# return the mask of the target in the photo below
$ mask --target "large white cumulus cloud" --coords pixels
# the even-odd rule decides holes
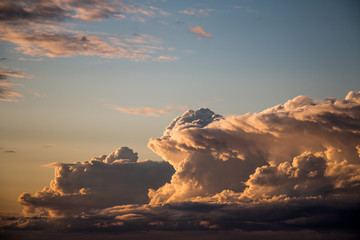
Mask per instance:
[[[350,92],[344,100],[330,99],[322,101],[300,96],[259,113],[222,117],[208,109],[190,110],[173,120],[160,138],[150,139],[148,146],[167,162],[137,161],[138,157],[131,149],[123,147],[108,155],[97,156],[88,162],[68,164],[62,163],[51,164],[55,169],[55,178],[48,187],[34,194],[23,193],[19,198],[28,214],[38,209],[43,213],[35,217],[3,218],[4,223],[1,229],[12,233],[20,230],[46,230],[53,228],[60,232],[130,232],[143,231],[147,233],[161,232],[211,230],[217,234],[222,231],[229,231],[233,234],[243,231],[279,231],[281,235],[290,231],[308,231],[304,238],[312,238],[315,234],[321,239],[357,239],[359,233],[357,221],[360,211],[360,92]]]
[[[360,125],[360,93],[350,92],[344,100],[330,99],[322,101],[300,96],[286,102],[258,113],[222,118],[207,109],[201,109],[195,112],[188,112],[173,121],[161,138],[150,139],[149,147],[175,167],[176,172],[173,176],[171,182],[156,190],[151,190],[149,194],[152,204],[186,201],[192,201],[203,197],[207,197],[220,193],[236,192],[239,196],[235,199],[259,199],[276,197],[315,196],[324,196],[330,193],[349,191],[356,192],[360,183],[359,173]]]
[[[174,171],[172,167],[166,162],[143,161],[137,162],[138,156],[130,149],[126,147],[121,147],[111,154],[95,157],[89,161],[70,164],[64,163],[55,163],[48,165],[55,168],[55,178],[50,182],[50,187],[46,187],[41,191],[34,194],[24,193],[20,195],[19,200],[25,207],[26,213],[34,213],[34,210],[38,209],[53,215],[65,215],[90,211],[94,209],[99,209],[116,205],[134,203],[148,203],[147,192],[149,188],[156,188],[161,186],[169,180]]]

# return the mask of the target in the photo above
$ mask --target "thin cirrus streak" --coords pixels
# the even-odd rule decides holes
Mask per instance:
[[[192,9],[186,9],[184,10],[178,11],[179,13],[187,15],[205,16],[208,16],[210,12],[216,11],[213,9],[198,9],[200,10]]]
[[[32,195],[26,192],[18,196],[27,217],[14,218],[3,218],[3,231],[56,229],[54,231],[91,232],[177,231],[211,230],[215,232],[231,230],[252,231],[278,231],[282,233],[299,229],[309,231],[309,235],[318,234],[331,230],[333,234],[352,237],[359,233],[356,220],[360,212],[359,195],[360,167],[360,92],[351,92],[342,100],[332,98],[322,101],[315,101],[309,97],[299,96],[282,104],[267,109],[259,113],[223,117],[207,109],[189,110],[172,121],[160,138],[149,139],[148,147],[163,158],[166,162],[137,161],[139,155],[127,147],[122,147],[107,155],[101,155],[81,163],[53,163],[47,166],[55,168],[55,177],[48,187]]]
[[[10,88],[10,87],[17,86],[22,85],[9,80],[9,78],[15,77],[16,78],[24,78],[28,77],[27,75],[19,71],[12,71],[4,69],[0,69],[0,101],[9,102],[18,102],[20,98],[24,95],[20,93]]]
[[[154,108],[150,107],[140,108],[127,108],[119,106],[109,104],[105,104],[103,105],[111,109],[124,113],[136,115],[153,116],[157,117],[164,114],[168,114],[176,112],[183,111],[188,108],[186,106],[172,105],[167,105],[163,108]]]
[[[153,58],[153,61],[162,62],[169,62],[178,60],[179,58],[175,56],[159,56],[155,58]]]
[[[211,40],[212,36],[210,33],[205,32],[203,28],[200,26],[193,26],[195,27],[190,26],[189,28],[190,32],[198,36],[204,37],[206,38],[210,38]]]

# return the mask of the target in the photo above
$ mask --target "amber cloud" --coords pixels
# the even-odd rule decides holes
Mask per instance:
[[[47,166],[55,168],[55,177],[48,187],[34,194],[24,193],[19,196],[19,200],[24,207],[24,218],[3,218],[3,231],[10,231],[40,229],[53,229],[59,231],[81,232],[86,231],[98,232],[109,231],[114,232],[155,231],[203,230],[284,231],[299,229],[317,231],[327,230],[348,232],[350,236],[358,231],[353,220],[360,212],[359,199],[360,166],[359,162],[360,146],[360,92],[350,92],[344,100],[334,99],[316,100],[303,96],[299,96],[284,103],[267,109],[259,113],[223,117],[207,109],[189,110],[172,121],[161,137],[149,139],[149,148],[162,157],[164,162],[155,162],[150,160],[138,161],[138,154],[128,147],[122,147],[107,155],[102,155],[85,162],[67,163],[54,163]]]
[[[198,36],[204,37],[207,38],[212,38],[212,35],[209,33],[205,32],[203,28],[200,26],[196,26],[192,27],[190,26],[189,28],[190,32]]]

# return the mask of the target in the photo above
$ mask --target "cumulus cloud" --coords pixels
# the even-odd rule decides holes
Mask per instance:
[[[189,28],[190,32],[198,36],[204,37],[207,38],[212,38],[212,35],[209,33],[205,32],[203,28],[200,26],[193,26],[195,27],[190,26]]]
[[[139,35],[137,43],[129,41],[130,37],[116,37],[102,36],[102,33],[91,33],[85,37],[83,32],[72,30],[69,26],[77,26],[62,23],[68,19],[83,21],[99,21],[103,19],[113,17],[117,19],[123,19],[127,17],[123,14],[132,15],[131,19],[141,19],[144,23],[147,18],[152,18],[158,15],[164,16],[165,12],[155,7],[117,1],[84,0],[78,1],[71,0],[61,1],[57,1],[53,0],[49,1],[9,1],[7,0],[0,3],[0,40],[10,42],[18,46],[14,49],[23,54],[34,57],[40,56],[53,57],[70,57],[78,55],[91,56],[95,55],[106,58],[125,58],[136,61],[145,60],[151,56],[149,54],[163,48],[160,41],[149,35]],[[143,45],[138,45],[140,39]]]
[[[138,155],[127,147],[123,147],[110,154],[92,158],[90,161],[82,162],[77,162],[72,164],[64,163],[53,163],[46,166],[55,168],[55,178],[51,181],[50,186],[32,195],[29,193],[24,193],[19,196],[19,200],[24,207],[25,214],[29,215],[33,214],[38,210],[43,214],[48,214],[52,216],[61,216],[84,212],[123,204],[136,203],[146,203],[148,200],[147,193],[149,188],[156,188],[161,186],[168,181],[173,173],[173,169],[167,162],[156,162],[148,160],[144,161],[137,161]]]
[[[187,108],[186,106],[172,105],[167,105],[163,108],[154,108],[150,107],[140,108],[127,108],[119,106],[109,104],[105,104],[105,106],[111,109],[124,113],[136,115],[153,116],[157,117],[164,114],[168,114],[176,112],[183,111]]]
[[[359,171],[360,125],[360,93],[350,92],[344,100],[330,99],[323,101],[315,101],[308,97],[300,96],[288,101],[284,104],[270,108],[258,113],[222,118],[207,109],[186,113],[172,122],[166,130],[161,138],[150,139],[148,147],[176,168],[176,172],[169,183],[156,190],[151,190],[149,194],[152,204],[185,201],[190,201],[197,197],[205,197],[213,195],[222,189],[240,193],[237,201],[244,199],[271,199],[272,197],[321,196],[347,191],[354,192],[360,183],[357,177]]]
[[[138,155],[128,148],[121,148],[110,154],[98,156],[87,162],[70,164],[56,163],[49,165],[56,168],[56,175],[50,186],[33,195],[24,192],[19,198],[28,214],[37,209],[44,213],[34,218],[27,217],[7,219],[3,229],[10,231],[38,229],[43,230],[54,226],[58,231],[91,232],[176,231],[240,231],[310,231],[309,236],[323,232],[337,233],[340,238],[353,238],[359,233],[356,220],[360,212],[360,92],[351,92],[342,100],[338,99],[316,100],[303,96],[299,96],[284,103],[257,113],[223,117],[207,109],[189,110],[172,121],[161,137],[149,140],[149,148],[162,157],[167,163],[150,161],[138,162]]]

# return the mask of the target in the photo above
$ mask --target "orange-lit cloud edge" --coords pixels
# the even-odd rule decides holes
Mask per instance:
[[[33,230],[32,229],[81,232],[185,231],[209,230],[214,231],[282,231],[297,230],[322,231],[326,230],[344,232],[350,236],[356,233],[355,219],[360,211],[359,203],[360,197],[359,185],[360,177],[360,92],[351,91],[344,100],[334,99],[316,100],[303,96],[299,96],[282,104],[267,109],[259,113],[223,117],[207,109],[189,110],[172,121],[160,138],[149,139],[148,147],[164,159],[164,163],[148,160],[138,161],[138,154],[128,147],[122,147],[107,155],[102,155],[85,162],[67,163],[54,163],[47,166],[55,167],[55,176],[49,186],[34,194],[24,193],[19,196],[19,201],[24,207],[24,217],[3,219],[3,231]]]

